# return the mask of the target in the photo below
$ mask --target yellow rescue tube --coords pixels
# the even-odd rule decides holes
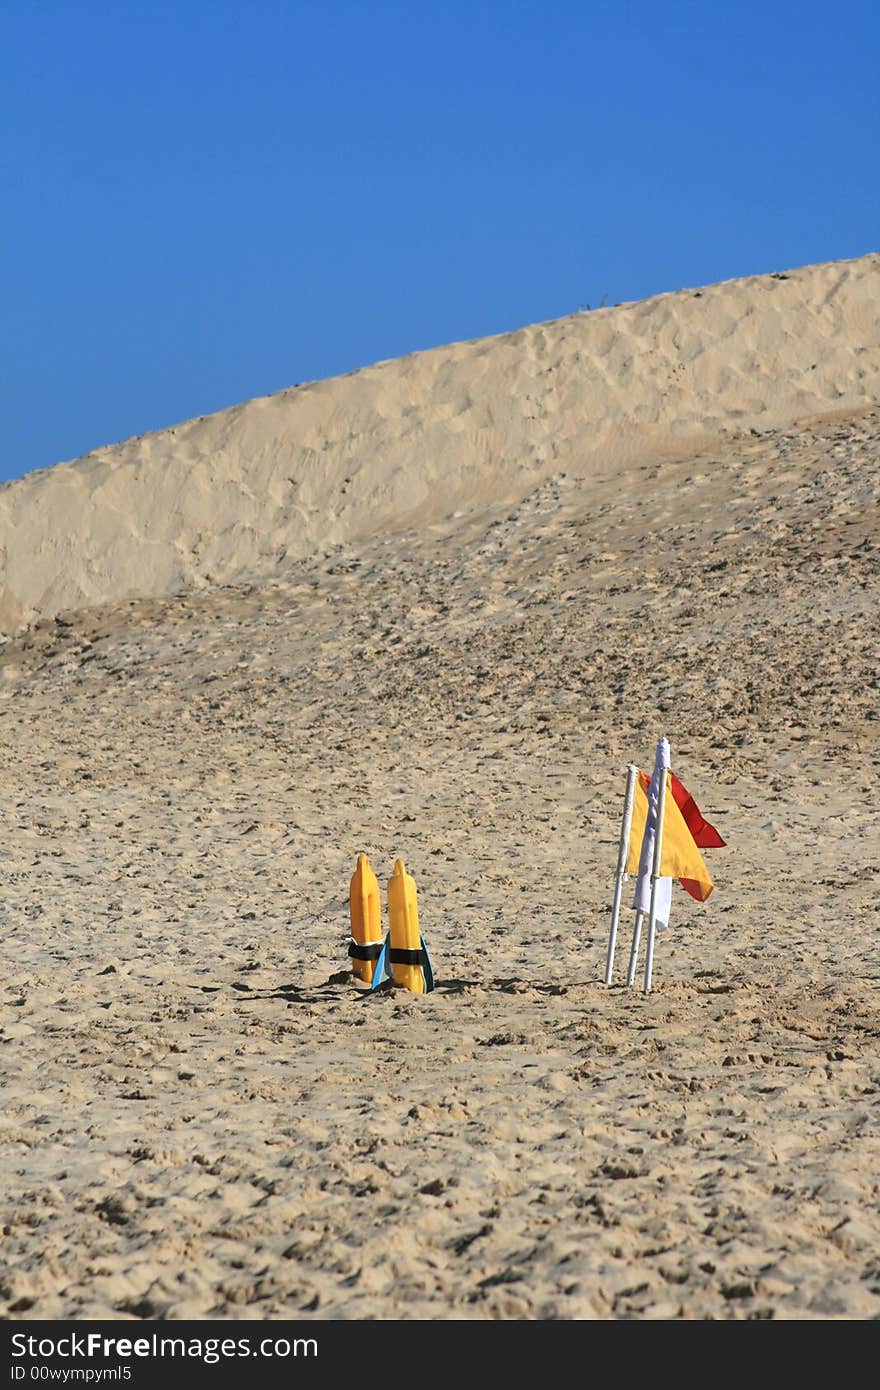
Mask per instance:
[[[350,906],[351,942],[349,949],[354,976],[369,984],[373,981],[375,964],[381,950],[382,939],[380,890],[378,881],[366,855],[359,853],[356,870],[350,882]]]
[[[414,880],[407,872],[402,859],[397,859],[388,886],[389,942],[389,958],[394,983],[417,993],[426,993],[421,936],[419,924],[416,886]]]

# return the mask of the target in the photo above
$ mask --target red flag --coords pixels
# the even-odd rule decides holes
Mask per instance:
[[[679,808],[697,846],[703,848],[724,847],[726,843],[715,828],[702,815],[696,802],[674,773],[671,773],[671,787],[676,804]]]
[[[724,847],[726,843],[715,828],[702,815],[696,802],[674,773],[670,773],[671,785],[674,800],[679,808],[695,843],[700,848]],[[697,881],[687,879],[678,879],[681,886],[698,901],[703,901],[704,893]]]

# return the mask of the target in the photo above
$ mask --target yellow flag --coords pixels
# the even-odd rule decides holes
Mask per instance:
[[[699,900],[705,901],[715,887],[699,850],[667,783],[659,876],[690,880],[698,891]],[[647,793],[650,779],[640,770],[635,789],[631,830],[626,870],[629,875],[638,875],[640,854],[649,808]]]

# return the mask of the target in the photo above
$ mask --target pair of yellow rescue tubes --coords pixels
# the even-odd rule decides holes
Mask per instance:
[[[354,975],[375,989],[388,977],[396,984],[417,993],[428,993],[434,986],[431,962],[419,924],[416,885],[401,859],[396,860],[388,886],[389,935],[383,942],[379,883],[366,855],[360,853],[350,885],[351,942],[349,949]]]

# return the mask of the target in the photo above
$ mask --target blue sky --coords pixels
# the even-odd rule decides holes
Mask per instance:
[[[421,348],[498,332],[605,302],[880,250],[880,6],[863,2],[583,3],[429,3],[152,0],[148,3],[0,0],[0,303],[0,479],[259,395]]]

